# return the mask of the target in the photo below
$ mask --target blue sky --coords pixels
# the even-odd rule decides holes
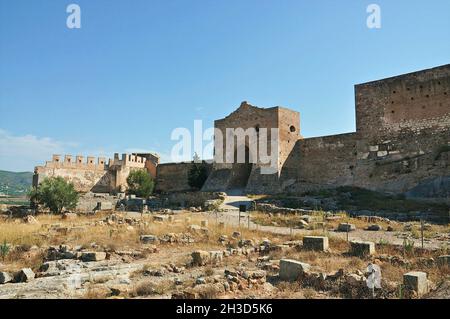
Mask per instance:
[[[0,170],[29,171],[51,157],[52,153],[92,155],[109,155],[136,150],[157,151],[166,161],[174,143],[169,137],[175,127],[193,128],[194,119],[202,119],[206,127],[213,126],[213,120],[229,115],[244,99],[254,105],[269,107],[279,105],[295,109],[301,113],[301,133],[306,137],[348,132],[355,130],[354,99],[354,84],[360,83],[444,64],[450,63],[450,0],[373,0],[283,1],[267,0],[113,0],[35,0],[0,0]],[[381,7],[382,29],[368,29],[366,8],[373,2]],[[81,29],[68,29],[66,8],[71,2],[81,6]]]

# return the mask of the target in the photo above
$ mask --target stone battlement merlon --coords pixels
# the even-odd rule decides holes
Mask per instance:
[[[108,168],[108,163],[105,157],[98,157],[89,156],[85,157],[80,155],[74,156],[70,155],[66,155],[62,156],[57,154],[54,154],[51,161],[46,161],[45,167],[52,168],[72,168],[83,169],[83,168],[87,169],[104,170]]]
[[[125,166],[137,168],[141,168],[145,166],[146,158],[132,154],[123,153],[120,160],[117,152],[113,159],[107,159],[104,157],[99,157],[89,156],[85,157],[81,155],[74,156],[70,155],[66,155],[62,156],[57,154],[54,154],[51,161],[46,161],[45,167],[52,168],[69,168],[102,170],[106,170],[110,167],[114,165]]]
[[[135,154],[129,154],[123,153],[119,158],[119,153],[114,153],[114,158],[109,160],[109,166],[124,166],[140,168],[145,166],[146,160],[146,158],[139,156]]]

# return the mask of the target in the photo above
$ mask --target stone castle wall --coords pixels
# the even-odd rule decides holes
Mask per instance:
[[[280,143],[278,175],[260,175],[258,165],[253,165],[251,174],[244,191],[250,193],[302,192],[313,189],[352,185],[380,191],[403,193],[418,187],[426,188],[426,185],[435,185],[450,175],[450,97],[450,64],[439,67],[362,84],[355,86],[356,116],[356,132],[345,134],[303,139],[300,134],[299,113],[282,108],[260,109],[246,103],[226,118],[215,122],[217,128],[228,127],[252,126],[260,122],[270,126],[279,128]],[[234,165],[220,168],[216,166],[208,180],[209,184],[226,188]],[[299,129],[286,130],[292,126]]]
[[[156,192],[175,192],[188,191],[192,190],[188,183],[188,175],[190,171],[194,164],[191,161],[186,163],[175,163],[159,164],[157,167]],[[208,174],[210,173],[212,164],[206,164],[208,169]]]
[[[146,158],[132,154],[122,154],[122,159],[116,153],[114,158],[107,161],[103,158],[87,157],[86,162],[83,156],[76,156],[66,155],[63,161],[60,155],[53,155],[52,161],[47,161],[44,166],[36,166],[33,178],[33,186],[36,186],[48,177],[61,177],[74,184],[75,188],[78,192],[112,193],[125,191],[127,187],[126,179],[132,170],[141,169],[146,169]]]
[[[322,187],[352,185],[374,190],[398,193],[406,192],[423,182],[428,183],[450,175],[450,99],[448,95],[450,91],[450,65],[439,67],[363,84],[355,85],[357,129],[355,133],[319,138],[300,140],[283,169],[284,173],[281,182],[289,186],[288,190],[302,190],[313,186]]]
[[[438,193],[442,196],[450,196],[450,187],[437,185],[449,185],[450,176],[450,64],[439,67],[362,84],[355,85],[356,121],[356,132],[322,137],[302,138],[300,130],[300,113],[283,107],[260,108],[243,101],[238,109],[226,117],[215,121],[215,128],[220,129],[225,137],[228,128],[255,129],[260,137],[260,128],[276,128],[279,136],[276,155],[276,170],[271,174],[260,174],[268,165],[261,162],[259,156],[256,163],[250,163],[253,147],[255,143],[246,138],[246,163],[221,163],[225,158],[219,159],[217,150],[222,149],[222,155],[236,159],[236,145],[233,150],[226,150],[226,143],[221,144],[216,135],[214,164],[208,166],[210,173],[202,191],[225,191],[233,189],[240,189],[247,193],[272,193],[285,192],[300,193],[308,190],[349,185],[381,191],[420,194],[420,189],[436,189],[428,192],[430,197]],[[62,176],[72,181],[80,191],[116,192],[126,190],[126,178],[133,169],[146,169],[156,180],[156,191],[165,192],[190,190],[187,180],[192,163],[177,163],[159,164],[159,158],[154,154],[124,154],[121,158],[117,154],[107,163],[103,157],[98,159],[66,156],[63,162],[60,156],[54,156],[53,160],[36,169],[35,184],[46,176]],[[268,142],[268,153],[273,152]]]
[[[356,157],[356,149],[358,141],[357,134],[353,133],[319,137],[302,139],[297,142],[281,171],[280,184],[282,190],[288,190],[291,192],[302,192],[319,188],[325,186],[348,185],[352,185],[355,179]]]

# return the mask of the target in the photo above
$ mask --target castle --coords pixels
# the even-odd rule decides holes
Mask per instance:
[[[156,178],[156,168],[159,162],[159,156],[153,153],[139,154],[123,154],[119,159],[119,154],[115,153],[113,159],[106,160],[102,157],[96,159],[95,157],[88,157],[85,161],[83,156],[76,156],[75,159],[70,155],[65,155],[64,160],[58,155],[53,155],[52,161],[47,161],[44,166],[36,166],[33,178],[33,186],[36,187],[41,181],[47,177],[62,177],[73,183],[75,188],[78,192],[113,193],[125,192],[127,185],[126,180],[130,172],[134,170],[145,169],[152,177]]]
[[[450,64],[425,70],[361,84],[355,86],[356,132],[312,138],[302,138],[300,131],[300,113],[283,107],[261,108],[243,102],[239,108],[228,116],[215,121],[215,128],[223,131],[227,128],[273,128],[278,130],[277,170],[272,174],[261,174],[261,170],[268,164],[261,162],[248,162],[249,142],[245,140],[246,162],[238,164],[214,162],[208,166],[209,175],[202,191],[222,191],[240,189],[246,193],[302,193],[306,191],[341,186],[355,186],[380,191],[395,193],[406,193],[423,197],[450,197],[450,78]],[[92,175],[96,181],[95,190],[110,191],[120,189],[123,185],[124,177],[135,165],[142,168],[146,165],[153,170],[157,183],[157,191],[164,192],[189,190],[187,179],[188,172],[193,163],[174,163],[160,164],[152,158],[150,166],[136,157],[135,162],[128,161],[128,167],[124,159],[115,165],[115,160],[106,167],[99,163],[96,168],[88,163],[83,176]],[[54,160],[43,167],[35,169],[37,175],[50,171],[54,174],[72,175],[65,165],[57,164]],[[215,151],[225,146],[217,142]],[[99,171],[109,171],[101,178]]]

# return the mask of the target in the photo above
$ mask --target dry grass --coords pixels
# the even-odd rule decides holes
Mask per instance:
[[[164,295],[168,293],[175,288],[173,281],[169,280],[164,280],[159,282],[155,282],[151,280],[146,280],[137,284],[134,289],[130,293],[130,297],[143,297],[155,295]]]
[[[111,292],[106,288],[105,290],[105,287],[98,287],[100,286],[95,287],[89,286],[85,294],[83,295],[82,299],[104,299],[108,297],[109,297]]]
[[[214,269],[210,266],[208,267],[206,267],[204,271],[205,275],[208,276],[212,276],[214,273]]]
[[[129,225],[94,225],[105,218],[105,214],[79,217],[74,220],[63,220],[58,216],[41,215],[37,217],[39,225],[26,224],[20,221],[0,221],[0,244],[4,241],[20,248],[14,247],[6,258],[0,270],[12,271],[22,267],[38,268],[42,262],[44,250],[30,247],[34,245],[41,247],[63,244],[74,246],[78,245],[88,247],[93,243],[112,250],[143,249],[142,245],[139,241],[139,236],[143,234],[162,236],[168,233],[191,233],[195,239],[195,244],[160,244],[157,258],[147,260],[144,269],[160,269],[163,260],[183,266],[191,261],[190,252],[197,249],[210,250],[222,250],[226,248],[217,241],[221,235],[227,235],[232,245],[236,247],[239,239],[251,239],[257,244],[267,237],[273,244],[280,244],[286,241],[302,239],[303,235],[280,235],[244,227],[230,226],[221,227],[215,223],[214,216],[207,217],[203,214],[192,214],[187,212],[174,216],[175,222],[154,222],[151,215],[139,216],[146,225],[129,227]],[[270,253],[271,259],[290,258],[309,263],[314,271],[332,273],[342,268],[347,272],[364,271],[371,259],[364,259],[348,256],[349,245],[347,241],[330,236],[330,253],[298,250],[292,248],[285,251],[275,251]],[[386,242],[377,244],[377,253],[400,257],[409,262],[409,266],[400,266],[385,262],[380,263],[383,278],[389,281],[402,282],[404,273],[412,270],[425,271],[433,282],[438,283],[445,278],[450,278],[449,267],[430,266],[420,262],[420,258],[435,258],[445,253],[444,251],[422,251],[414,248],[413,253],[404,253],[401,248],[397,248]],[[177,289],[173,280],[145,280],[137,284],[128,295],[132,297],[163,296]],[[302,289],[297,284],[281,283],[277,286],[280,290],[276,297],[292,298],[293,295],[304,298],[316,298],[316,292]],[[254,266],[254,261],[250,262],[242,256],[231,256],[224,261],[227,267]],[[63,227],[82,226],[84,230],[77,232],[70,232],[66,235],[57,233],[44,225],[59,224]],[[107,290],[90,287],[83,297],[92,299],[109,297]],[[208,233],[199,232],[195,233],[189,230],[189,225],[200,225],[203,219],[209,219]],[[196,270],[208,276],[214,275],[215,268],[210,265]],[[203,298],[216,298],[218,293],[213,289],[207,288],[212,290],[202,292]],[[430,232],[445,231],[448,227],[433,225]],[[233,239],[231,235],[235,231],[240,231],[242,236],[238,239]],[[141,279],[142,271],[132,275],[133,281]],[[322,230],[315,230],[312,234],[323,235]],[[187,283],[192,284],[192,280],[184,280],[184,287]],[[190,222],[186,222],[186,217],[191,218]],[[343,221],[356,222],[352,219]]]

